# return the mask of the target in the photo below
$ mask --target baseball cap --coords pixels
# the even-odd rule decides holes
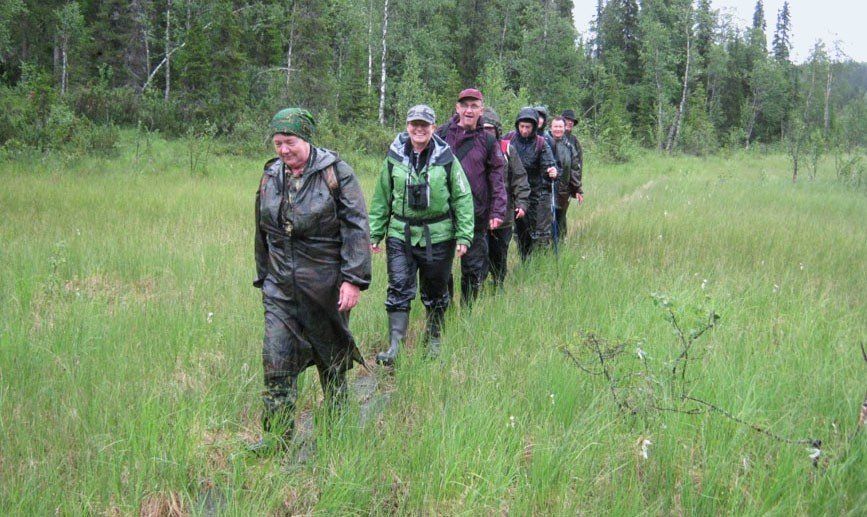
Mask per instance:
[[[481,92],[477,89],[473,88],[468,88],[461,91],[458,98],[458,102],[466,98],[473,98],[478,100],[483,101],[483,96]]]
[[[419,121],[423,121],[429,124],[435,124],[435,111],[429,106],[424,104],[420,104],[412,107],[408,110],[406,122]]]

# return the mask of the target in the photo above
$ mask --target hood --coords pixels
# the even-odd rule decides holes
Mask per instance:
[[[537,131],[538,113],[534,108],[526,107],[521,109],[516,119],[514,127],[520,137],[520,132],[518,128],[519,122],[524,121],[532,122],[533,126],[533,136],[537,135]]]
[[[443,139],[436,134],[434,134],[429,144],[431,147],[430,165],[444,165],[453,161],[454,157],[450,147]],[[407,144],[410,138],[407,132],[403,132],[398,134],[390,145],[388,150],[387,157],[398,163],[406,166],[410,166],[410,159],[406,152]]]
[[[540,132],[545,130],[549,121],[549,117],[547,107],[541,105],[534,107],[539,117],[541,117],[544,119],[544,123],[539,127]]]
[[[311,162],[306,171],[317,171],[322,170],[339,161],[339,157],[337,153],[324,148],[317,148],[311,147],[311,151],[312,157]]]
[[[308,159],[308,165],[306,166],[303,175],[311,174],[316,171],[323,170],[329,166],[339,161],[339,155],[331,150],[311,146],[310,155]],[[278,156],[265,163],[265,173],[273,176],[277,176],[281,173],[283,166],[283,162]]]

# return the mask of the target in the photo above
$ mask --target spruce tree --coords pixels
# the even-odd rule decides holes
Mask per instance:
[[[778,14],[775,30],[772,43],[773,54],[776,61],[790,63],[790,55],[791,43],[790,39],[791,25],[789,6],[788,1],[785,1]]]

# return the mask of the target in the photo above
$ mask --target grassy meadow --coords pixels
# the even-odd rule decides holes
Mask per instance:
[[[786,157],[758,152],[702,159],[649,154],[620,166],[587,163],[585,205],[569,209],[570,233],[557,258],[544,256],[512,271],[503,294],[483,297],[471,312],[457,308],[449,313],[441,359],[426,361],[420,341],[423,313],[419,300],[414,305],[409,342],[395,371],[352,369],[353,403],[341,419],[329,422],[319,409],[321,391],[312,369],[301,378],[302,445],[282,456],[255,459],[243,451],[259,434],[262,316],[260,293],[252,287],[253,199],[264,160],[204,155],[191,173],[188,145],[181,141],[136,140],[128,133],[120,156],[111,159],[46,157],[0,163],[0,511],[4,515],[100,515],[478,514],[549,515],[600,514],[809,514],[864,515],[867,511],[867,429],[855,434],[858,412],[867,388],[867,367],[858,344],[867,342],[867,194],[834,181],[830,163],[823,164],[815,181],[792,182]],[[685,332],[702,307],[722,316],[716,326],[696,339],[689,354],[686,391],[786,440],[822,439],[821,455],[813,462],[809,444],[783,442],[715,412],[693,413],[674,391],[668,373],[681,350],[675,330],[651,293],[672,298]],[[352,315],[352,328],[367,359],[386,346],[385,257],[376,255],[373,284]],[[381,157],[348,156],[370,195]],[[615,385],[607,381],[585,339],[589,332],[611,345],[607,360]],[[619,410],[612,391],[636,411]],[[584,371],[561,351],[565,346],[588,372]]]

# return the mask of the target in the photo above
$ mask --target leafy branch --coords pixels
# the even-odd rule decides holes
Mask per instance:
[[[655,305],[664,311],[664,318],[672,327],[677,340],[677,354],[670,365],[653,369],[647,355],[638,342],[611,342],[593,333],[583,334],[578,345],[588,357],[583,361],[566,346],[560,347],[563,352],[579,370],[587,374],[604,377],[617,408],[631,414],[654,412],[661,413],[665,412],[692,415],[711,413],[719,415],[774,440],[791,445],[807,445],[814,466],[818,465],[818,460],[821,454],[822,440],[811,438],[796,439],[784,436],[768,428],[743,419],[714,403],[695,396],[688,390],[689,380],[687,373],[690,360],[695,358],[696,342],[711,330],[715,328],[721,317],[714,309],[702,305],[681,307],[669,296],[663,293],[652,293]],[[617,360],[634,346],[639,363],[632,363],[632,370],[619,374],[630,367]],[[865,397],[855,433],[867,424],[867,397]],[[867,362],[867,352],[862,344],[862,354]],[[634,383],[634,379],[641,379],[644,383]]]

